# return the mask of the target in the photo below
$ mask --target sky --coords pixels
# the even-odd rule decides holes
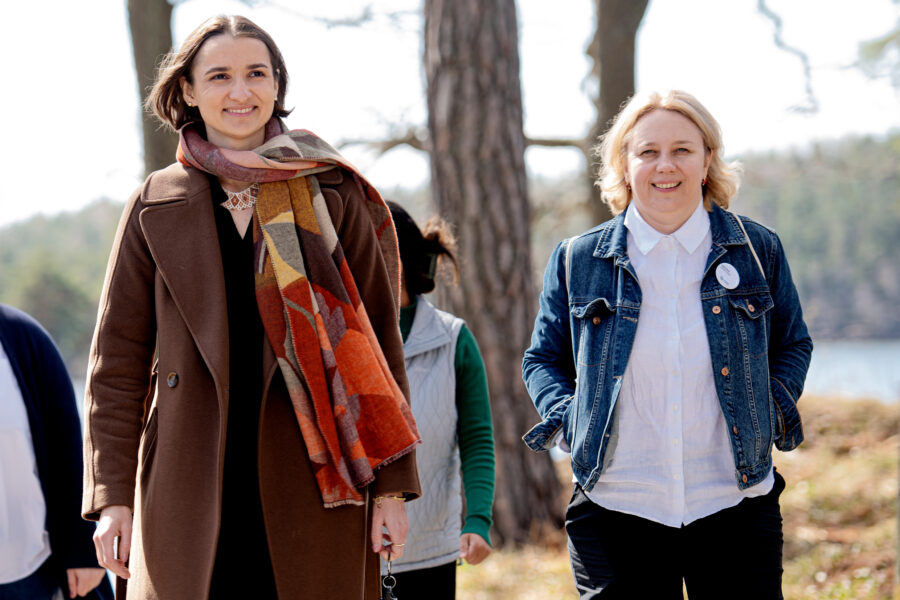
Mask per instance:
[[[812,66],[812,87],[821,109],[811,116],[792,109],[807,100],[801,61],[774,45],[772,23],[757,12],[757,0],[651,0],[638,35],[636,74],[638,90],[685,89],[698,97],[721,123],[728,157],[771,149],[804,148],[815,140],[829,140],[848,134],[881,135],[900,128],[900,94],[885,80],[868,80],[855,66],[859,43],[885,33],[900,19],[900,3],[892,0],[768,0],[768,5],[782,17],[784,42],[806,51]],[[0,99],[0,110],[9,117],[2,126],[0,206],[0,226],[37,214],[76,210],[101,197],[123,202],[142,181],[140,112],[124,0],[36,0],[4,4],[4,35],[0,37],[0,49],[11,66]],[[421,0],[344,0],[328,3],[309,0],[267,0],[246,4],[232,0],[182,0],[175,5],[173,27],[176,44],[207,17],[219,13],[244,14],[269,31],[283,51],[291,76],[286,105],[295,109],[287,121],[291,127],[310,129],[334,144],[350,139],[388,138],[393,127],[426,123],[421,32]],[[590,67],[583,52],[592,34],[592,0],[519,0],[520,52],[526,135],[533,137],[582,137],[593,118],[585,76]],[[428,182],[427,158],[413,150],[395,150],[381,157],[357,145],[342,150],[384,193],[398,187],[414,188]],[[581,154],[573,150],[530,148],[526,156],[529,174],[556,177],[583,169]],[[354,16],[369,2],[378,11],[400,11],[396,19],[379,16],[363,28],[328,28],[316,19]]]

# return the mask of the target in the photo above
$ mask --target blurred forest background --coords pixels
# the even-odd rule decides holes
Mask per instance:
[[[743,185],[731,209],[757,219],[778,231],[784,244],[814,340],[900,338],[900,313],[895,306],[900,294],[900,269],[896,260],[900,250],[900,133],[895,132],[883,138],[853,137],[819,142],[806,149],[736,157],[744,164]],[[36,316],[54,336],[74,376],[82,378],[108,255],[123,203],[110,199],[101,199],[79,211],[33,218],[0,228],[0,302],[18,306]],[[585,206],[586,192],[580,180],[539,178],[529,181],[529,194],[533,209],[531,230],[536,290],[542,266],[555,244],[562,238],[593,226]],[[395,199],[427,213],[430,202],[427,187]]]

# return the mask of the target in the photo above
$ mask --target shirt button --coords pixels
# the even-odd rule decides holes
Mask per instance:
[[[678,411],[679,406],[676,404],[672,406],[673,410],[674,411]]]
[[[676,474],[674,476],[674,480],[680,480],[680,475]]]
[[[717,315],[721,313],[721,307],[717,305],[712,307],[712,313]]]
[[[679,441],[678,438],[674,438],[676,439],[673,439],[673,445],[677,445]]]
[[[723,367],[720,372],[724,376],[728,376],[730,372],[728,367]]]
[[[595,326],[601,324],[602,320],[599,316],[595,316],[594,318],[593,316],[592,322]]]
[[[733,426],[732,429],[733,432],[736,436],[738,433],[738,428],[735,426]]]
[[[748,479],[747,475],[745,474],[746,475],[742,475],[742,481],[743,483],[747,483]]]
[[[179,379],[178,374],[174,372],[170,372],[167,377],[167,383],[168,387],[173,388],[177,386]]]

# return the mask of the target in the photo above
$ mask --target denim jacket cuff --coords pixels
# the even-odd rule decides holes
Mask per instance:
[[[562,433],[562,422],[552,423],[546,420],[537,424],[524,435],[522,439],[531,450],[539,452],[548,450],[554,446]]]
[[[777,413],[775,418],[779,421],[777,429],[779,434],[775,441],[776,449],[783,451],[789,451],[794,449],[804,440],[801,417],[794,399],[782,382],[771,376],[770,381],[771,391]]]

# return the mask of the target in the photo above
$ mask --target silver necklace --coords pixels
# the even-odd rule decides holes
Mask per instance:
[[[229,210],[242,210],[255,207],[259,190],[259,183],[253,183],[242,191],[233,192],[223,188],[228,197],[227,201],[221,203],[222,206]]]

